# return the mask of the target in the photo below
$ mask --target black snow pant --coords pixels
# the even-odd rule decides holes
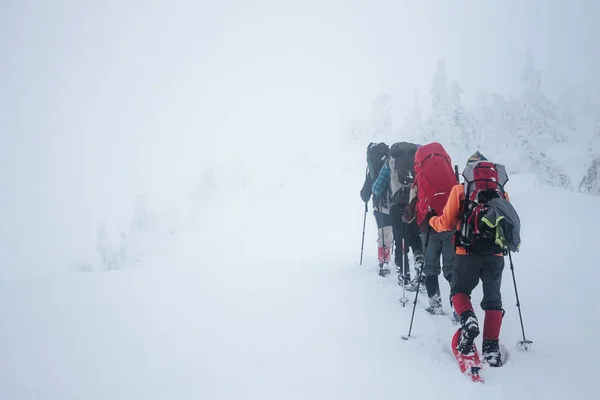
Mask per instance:
[[[483,310],[502,310],[501,283],[504,266],[504,257],[495,255],[465,255],[455,254],[453,263],[451,287],[451,297],[458,293],[463,293],[470,296],[473,290],[478,284],[481,278],[483,293],[483,298],[480,305]]]
[[[424,247],[429,234],[429,237],[424,256],[424,269],[423,271],[426,276],[438,276],[442,272],[445,279],[449,280],[451,276],[454,256],[453,232],[437,232],[431,228],[421,234]],[[440,266],[440,256],[442,259],[442,263]]]
[[[380,229],[383,227],[391,226],[392,224],[392,220],[390,214],[384,213],[380,211],[376,208],[373,212],[374,215],[376,220],[377,228]]]
[[[397,267],[403,264],[401,259],[402,255],[402,238],[404,238],[405,244],[404,253],[408,254],[411,248],[413,255],[422,254],[422,250],[421,233],[415,220],[409,224],[403,222],[402,218],[404,207],[405,206],[394,203],[390,208],[390,214],[392,221],[393,232],[396,249],[395,254],[395,263]],[[408,272],[407,268],[404,272]]]

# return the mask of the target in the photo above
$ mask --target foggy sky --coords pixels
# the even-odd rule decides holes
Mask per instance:
[[[0,269],[45,268],[45,264],[56,266],[93,244],[98,218],[106,218],[115,229],[128,224],[133,198],[142,191],[158,197],[181,195],[199,179],[204,165],[237,157],[266,170],[273,159],[283,163],[320,143],[331,150],[340,140],[350,119],[367,117],[373,100],[384,91],[391,92],[397,103],[412,106],[415,93],[425,108],[429,103],[428,92],[437,60],[445,59],[450,80],[457,79],[466,91],[465,101],[472,101],[481,89],[509,95],[519,90],[519,74],[529,50],[542,73],[545,91],[554,98],[567,86],[578,90],[600,87],[600,30],[596,25],[600,4],[594,0],[564,1],[312,1],[80,1],[7,1],[0,3],[0,86],[0,181],[3,191],[0,203],[0,248],[8,261]]]

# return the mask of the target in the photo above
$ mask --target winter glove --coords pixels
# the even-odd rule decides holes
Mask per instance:
[[[425,220],[429,226],[429,222],[432,217],[437,215],[436,211],[434,209],[430,209],[426,215]]]
[[[367,188],[363,187],[360,192],[360,196],[364,203],[368,202],[371,196],[370,188]]]

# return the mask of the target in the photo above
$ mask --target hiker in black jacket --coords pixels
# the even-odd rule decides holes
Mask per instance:
[[[379,143],[370,143],[367,149],[367,171],[364,183],[360,193],[362,199],[366,204],[372,197],[372,205],[377,227],[378,260],[380,269],[379,274],[385,277],[390,271],[389,267],[391,248],[393,244],[393,234],[392,223],[390,215],[389,199],[385,191],[380,195],[372,194],[372,183],[377,177],[381,168],[385,162],[389,148],[384,142]]]

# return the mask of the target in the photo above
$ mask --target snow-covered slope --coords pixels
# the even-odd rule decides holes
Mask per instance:
[[[5,281],[0,283],[0,399],[343,399],[443,398],[532,399],[595,399],[598,351],[594,341],[600,313],[595,289],[599,279],[592,234],[599,221],[596,198],[552,188],[533,187],[531,176],[513,176],[507,187],[524,225],[522,251],[513,257],[527,338],[535,342],[528,352],[516,351],[515,344],[522,338],[508,262],[503,279],[505,318],[500,338],[511,351],[509,362],[499,370],[486,369],[486,385],[476,386],[461,375],[448,350],[454,327],[446,316],[430,316],[423,311],[424,294],[417,309],[410,341],[400,339],[408,332],[412,303],[403,308],[398,301],[401,293],[393,275],[385,279],[377,277],[374,218],[368,214],[363,266],[359,265],[363,206],[358,195],[364,173],[362,156],[348,153],[348,163],[336,163],[304,177],[299,173],[279,190],[248,206],[244,223],[226,219],[209,241],[201,223],[186,225],[158,244],[145,244],[154,250],[134,268]],[[480,286],[473,295],[478,315],[481,292]],[[447,298],[448,288],[442,284],[442,294]]]

